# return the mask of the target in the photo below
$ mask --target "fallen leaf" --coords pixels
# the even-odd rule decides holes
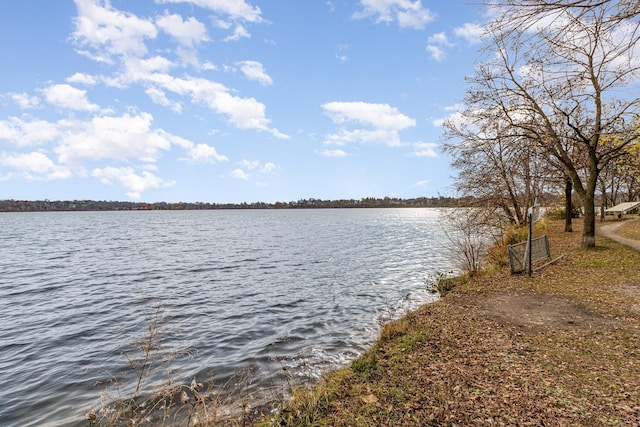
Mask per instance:
[[[361,396],[362,401],[365,403],[369,404],[373,404],[378,402],[378,398],[375,395],[371,394],[368,394]]]

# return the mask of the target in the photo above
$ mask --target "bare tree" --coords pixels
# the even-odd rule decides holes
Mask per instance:
[[[569,177],[565,177],[565,187],[564,191],[565,201],[565,225],[564,232],[572,232],[573,230],[572,224],[573,214],[573,205],[572,200],[573,182]]]
[[[455,189],[459,194],[470,195],[484,207],[498,209],[507,220],[516,225],[524,225],[527,219],[526,210],[552,183],[549,179],[548,163],[544,160],[533,139],[512,132],[513,128],[499,109],[488,110],[471,109],[460,111],[461,115],[446,121],[443,126],[448,142],[443,145],[443,149],[453,157],[452,165],[458,172]]]
[[[606,7],[610,7],[611,12],[606,19],[610,22],[619,22],[636,18],[640,15],[640,3],[636,0],[492,0],[484,2],[487,6],[498,9],[511,9],[510,15],[513,17],[520,16],[518,24],[527,26],[534,25],[538,22],[537,15],[563,11],[571,9],[573,14],[579,16],[583,13],[587,14],[595,8]]]
[[[582,246],[595,247],[595,197],[600,171],[639,138],[633,130],[633,122],[640,112],[640,100],[632,92],[637,86],[640,75],[639,28],[636,11],[639,2],[581,0],[570,1],[534,0],[499,0],[490,4],[497,9],[488,31],[487,60],[479,65],[471,78],[462,115],[485,116],[485,122],[499,117],[510,125],[504,129],[515,147],[526,151],[532,146],[556,162],[571,181],[584,206],[584,228]],[[604,144],[605,139],[615,137],[619,144]]]

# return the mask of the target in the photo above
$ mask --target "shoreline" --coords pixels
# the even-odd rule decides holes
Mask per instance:
[[[510,275],[506,266],[482,274],[457,287],[437,302],[429,304],[386,326],[374,346],[348,367],[328,374],[310,390],[298,390],[279,414],[260,421],[260,426],[281,425],[492,425],[496,424],[519,425],[633,425],[640,422],[640,373],[636,368],[640,362],[640,253],[610,240],[599,225],[599,240],[594,250],[580,248],[582,224],[576,221],[573,233],[563,233],[561,221],[549,221],[547,229],[552,255],[566,255],[559,263],[546,267],[531,278]]]
[[[16,200],[12,199],[0,200],[0,212],[57,212],[126,211],[145,211],[158,210],[162,211],[189,210],[256,210],[307,209],[330,209],[389,208],[446,208],[464,206],[469,204],[470,200],[447,197],[423,197],[404,199],[384,197],[380,198],[345,199],[336,200],[304,199],[296,201],[267,203],[267,202],[218,203],[200,202],[137,202],[82,200]]]

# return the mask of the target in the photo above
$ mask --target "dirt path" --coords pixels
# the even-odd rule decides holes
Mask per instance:
[[[628,221],[640,221],[640,218],[636,218],[634,219],[621,221],[617,221],[603,224],[596,230],[598,235],[608,238],[622,244],[630,247],[636,250],[640,251],[640,240],[629,239],[619,235],[616,232],[617,229]]]

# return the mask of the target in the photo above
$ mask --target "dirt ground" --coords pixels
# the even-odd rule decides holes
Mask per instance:
[[[565,297],[538,293],[528,290],[509,290],[489,297],[480,302],[479,314],[498,321],[509,323],[528,329],[566,330],[571,329],[578,330],[612,326],[612,321],[579,305]]]
[[[564,330],[580,330],[615,326],[613,321],[589,310],[566,297],[535,292],[531,290],[507,290],[489,296],[480,303],[479,313],[489,318],[529,329]],[[631,223],[640,226],[640,218],[634,218],[608,222],[598,226],[598,235],[605,237],[640,251],[640,240],[630,239],[619,235],[617,231],[620,227]],[[640,314],[640,283],[633,283],[622,284],[617,290],[621,295],[639,301],[633,307],[633,311]]]

